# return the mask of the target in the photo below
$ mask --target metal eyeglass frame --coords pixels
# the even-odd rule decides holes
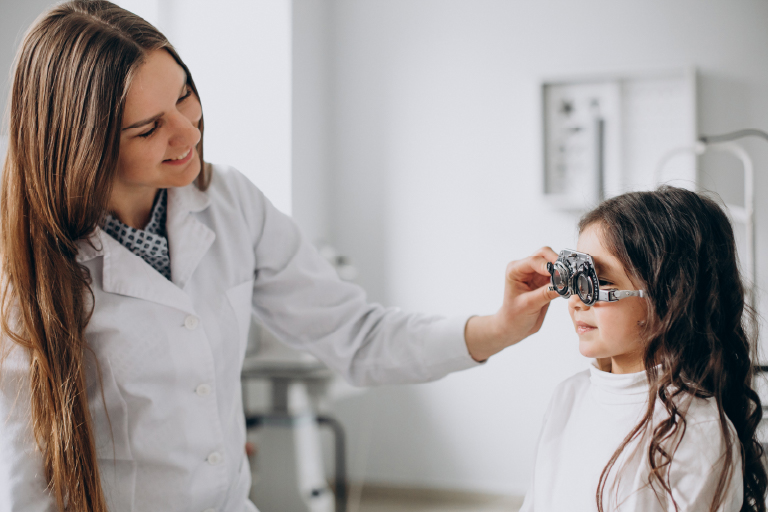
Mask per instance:
[[[598,302],[614,302],[627,297],[645,297],[645,290],[619,290],[615,288],[604,290],[599,288],[599,281],[592,258],[589,254],[567,249],[561,251],[557,260],[554,264],[550,262],[547,263],[547,269],[550,274],[551,285],[549,289],[555,291],[562,297],[567,299],[575,292],[586,306],[591,306]],[[584,291],[579,285],[583,285],[588,289]]]

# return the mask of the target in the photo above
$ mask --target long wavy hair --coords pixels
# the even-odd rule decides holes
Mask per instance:
[[[31,426],[37,444],[43,455],[45,477],[60,510],[107,512],[107,508],[100,481],[84,371],[84,353],[88,348],[85,332],[94,305],[88,270],[76,261],[79,240],[88,240],[105,215],[118,162],[120,135],[126,96],[133,76],[151,51],[165,49],[187,73],[189,87],[199,99],[191,74],[167,39],[147,21],[105,0],[74,0],[55,6],[31,26],[17,55],[10,102],[9,142],[0,191],[0,253],[3,277],[0,292],[0,323],[5,339],[22,346],[30,355]],[[197,147],[202,167],[196,186],[205,190],[209,180],[209,167],[203,163],[202,137]]]
[[[744,501],[741,510],[764,512],[767,478],[762,461],[763,449],[755,434],[762,415],[761,401],[753,387],[753,364],[756,360],[757,332],[754,310],[745,303],[745,286],[742,281],[732,227],[724,212],[714,200],[688,190],[665,186],[655,191],[629,193],[604,201],[580,220],[579,232],[592,225],[598,226],[604,246],[620,260],[629,275],[647,291],[647,320],[644,329],[644,363],[650,387],[648,405],[643,417],[615,452],[601,474],[596,495],[598,510],[603,511],[603,499],[609,474],[628,444],[646,434],[650,440],[645,456],[651,470],[648,483],[659,497],[666,495],[677,510],[669,479],[669,468],[686,428],[685,402],[692,397],[712,398],[717,406],[725,451],[723,467],[709,511],[715,511],[721,505],[734,472],[732,456],[740,451],[742,456]],[[653,414],[659,403],[667,413],[661,419]],[[729,428],[727,419],[735,427],[736,439]]]

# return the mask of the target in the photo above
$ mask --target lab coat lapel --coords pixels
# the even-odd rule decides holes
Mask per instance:
[[[195,313],[190,297],[147,263],[140,257],[134,254],[98,227],[91,240],[92,244],[84,242],[80,244],[80,250],[78,256],[78,261],[85,261],[98,256],[103,256],[102,277],[102,287],[105,292],[132,297],[165,305],[191,313]]]
[[[215,233],[207,226],[198,220],[192,213],[200,212],[209,206],[210,198],[192,184],[185,187],[168,189],[168,204],[167,229],[171,267],[171,279],[178,288],[183,289],[196,268],[215,239]]]

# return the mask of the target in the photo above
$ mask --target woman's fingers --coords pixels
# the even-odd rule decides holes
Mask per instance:
[[[549,281],[546,284],[541,286],[534,290],[524,294],[525,298],[525,305],[527,310],[532,311],[541,310],[541,320],[543,321],[544,314],[546,313],[546,309],[551,301],[559,296],[554,290],[550,290]]]
[[[534,256],[543,256],[546,260],[554,263],[558,259],[558,255],[552,248],[548,246],[544,246],[535,253],[534,252]]]
[[[511,262],[507,267],[507,281],[513,284],[523,283],[527,284],[531,283],[535,286],[531,288],[537,288],[545,283],[549,281],[550,276],[547,268],[547,264],[557,259],[557,255],[550,248],[542,248],[541,254],[537,253],[524,259]],[[545,252],[544,249],[549,249],[549,252]]]
[[[465,337],[470,354],[478,361],[484,360],[506,347],[516,343],[539,330],[543,323],[551,300],[558,297],[557,293],[550,289],[550,278],[547,268],[547,263],[556,261],[557,255],[550,247],[543,247],[529,257],[508,263],[506,270],[505,296],[501,307],[496,314],[483,317],[471,317],[465,327]]]

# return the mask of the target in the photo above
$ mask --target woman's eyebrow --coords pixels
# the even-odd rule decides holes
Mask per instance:
[[[124,131],[130,129],[137,128],[148,124],[153,123],[165,115],[162,111],[161,113],[146,119],[133,124],[121,129]],[[185,89],[188,85],[187,76],[185,72],[184,78],[184,82],[181,88],[180,95],[182,95]]]
[[[129,130],[127,129],[137,128],[148,124],[153,123],[165,115],[163,111],[162,113],[156,115],[150,118],[140,121],[122,129],[122,131]]]

